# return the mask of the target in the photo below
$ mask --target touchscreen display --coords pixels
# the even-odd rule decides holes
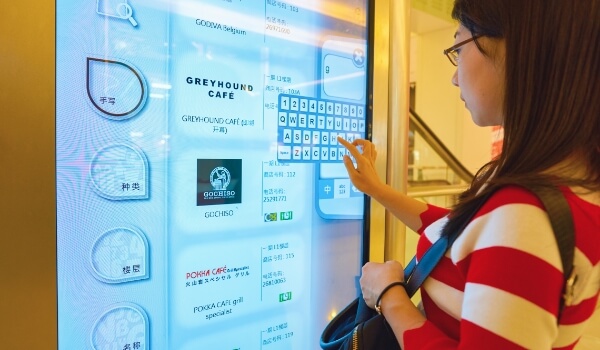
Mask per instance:
[[[350,140],[368,137],[369,35],[369,0],[90,0],[56,0],[56,128],[58,336],[59,349],[131,350],[140,349],[318,349],[321,331],[332,316],[357,295],[357,280],[362,262],[365,215],[364,195],[352,186],[341,160],[347,151],[337,143],[337,136]]]

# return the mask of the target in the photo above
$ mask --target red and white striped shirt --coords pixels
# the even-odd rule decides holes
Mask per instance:
[[[556,319],[564,280],[559,252],[548,217],[537,197],[523,188],[510,186],[498,190],[481,208],[422,286],[421,293],[427,320],[424,326],[404,333],[405,350],[420,349],[487,349],[573,349],[585,329],[586,324],[597,306],[600,288],[600,206],[584,201],[567,188],[563,190],[571,209],[575,227],[576,248],[574,265],[578,276],[573,302],[563,310],[558,323]],[[417,256],[421,256],[437,239],[447,219],[448,210],[431,206],[421,216],[423,227],[417,249]]]

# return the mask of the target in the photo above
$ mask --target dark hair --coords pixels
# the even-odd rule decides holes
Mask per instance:
[[[554,0],[455,0],[452,16],[475,35],[504,39],[506,47],[505,67],[505,86],[503,110],[504,141],[501,154],[479,170],[468,190],[464,192],[450,215],[450,219],[443,231],[443,235],[456,230],[480,204],[488,193],[505,184],[534,184],[545,181],[558,185],[579,186],[592,191],[600,190],[600,77],[600,1],[592,0],[572,1]],[[568,160],[584,169],[584,174],[571,174]],[[563,166],[550,174],[545,172],[559,164]]]

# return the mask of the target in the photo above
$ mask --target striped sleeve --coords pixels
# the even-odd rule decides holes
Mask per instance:
[[[422,223],[421,227],[418,231],[419,234],[422,234],[424,229],[430,226],[435,222],[442,218],[446,216],[450,211],[449,209],[436,206],[427,203],[427,210],[420,214],[420,218]]]

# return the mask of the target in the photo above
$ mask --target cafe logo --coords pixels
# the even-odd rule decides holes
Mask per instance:
[[[242,163],[241,159],[197,159],[197,206],[232,204],[241,203],[242,181]]]
[[[210,181],[212,186],[214,190],[225,190],[230,183],[231,177],[230,173],[227,168],[223,167],[217,167],[213,169],[210,175]]]

